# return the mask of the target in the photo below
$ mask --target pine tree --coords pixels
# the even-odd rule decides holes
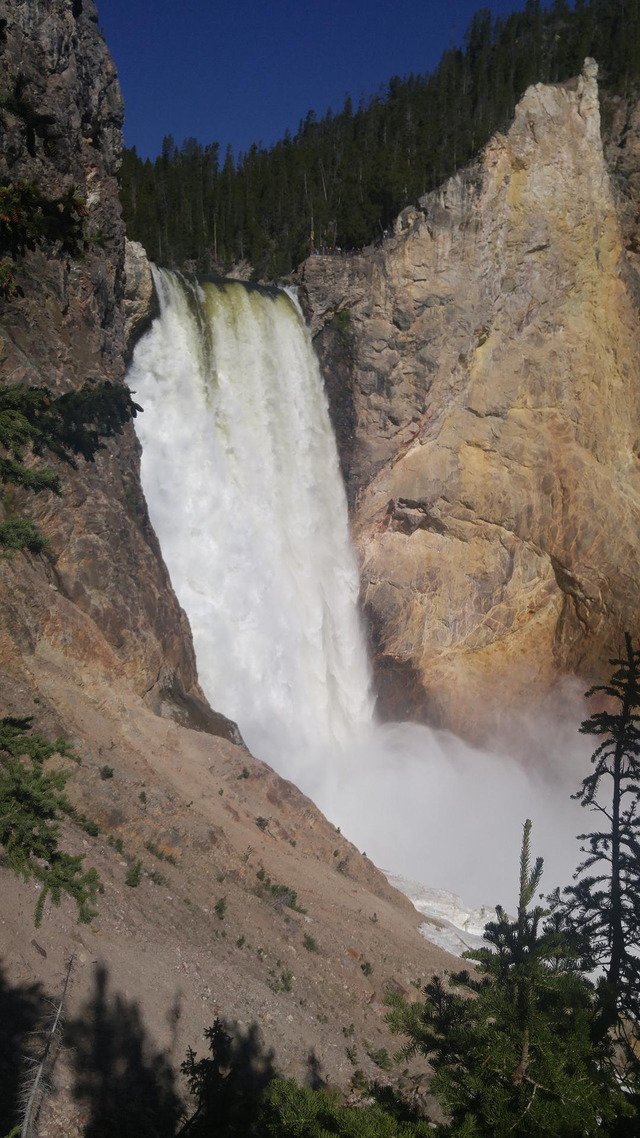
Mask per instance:
[[[520,865],[520,887],[517,917],[514,921],[498,906],[496,920],[487,924],[484,935],[489,946],[464,954],[476,962],[476,976],[465,970],[451,976],[447,986],[437,975],[425,988],[426,1000],[421,1007],[395,995],[389,998],[392,1010],[388,1018],[393,1030],[409,1038],[400,1054],[407,1058],[419,1053],[429,1058],[435,1072],[431,1088],[450,1117],[439,1133],[464,1138],[500,1138],[550,1135],[577,1138],[612,1133],[615,1122],[628,1108],[610,1064],[612,1043],[601,1037],[593,1044],[596,1009],[593,987],[582,973],[567,936],[542,922],[547,912],[539,906],[530,907],[542,875],[542,859],[530,866],[530,821],[525,822]]]
[[[35,926],[40,925],[47,896],[58,906],[64,893],[72,898],[77,905],[79,922],[89,923],[95,914],[93,907],[100,885],[96,869],[83,869],[83,856],[65,853],[59,846],[61,816],[75,814],[63,791],[71,771],[58,766],[52,767],[49,761],[55,756],[79,762],[62,738],[50,743],[41,736],[31,732],[31,719],[27,717],[6,717],[0,720],[0,846],[3,864],[26,880],[34,878],[42,884],[35,910]]]
[[[640,650],[634,648],[630,636],[625,634],[625,656],[611,661],[614,671],[608,684],[592,687],[586,697],[598,694],[606,696],[607,707],[583,721],[581,733],[603,737],[592,756],[593,769],[575,796],[583,806],[597,813],[601,824],[599,829],[579,835],[585,857],[575,873],[576,883],[550,898],[558,916],[566,928],[581,936],[588,966],[604,971],[600,989],[604,1029],[618,1027],[628,1039],[628,1056],[638,1071],[639,1064],[634,1058],[636,1044],[640,1038],[640,959],[637,955],[640,935]]]

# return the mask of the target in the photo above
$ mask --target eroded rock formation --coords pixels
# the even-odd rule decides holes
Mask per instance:
[[[51,199],[72,191],[83,202],[85,250],[81,257],[64,256],[59,242],[42,243],[20,260],[17,280],[24,294],[3,305],[0,350],[3,382],[45,385],[59,393],[93,382],[124,380],[126,342],[125,315],[134,328],[139,313],[130,296],[146,278],[135,249],[129,259],[129,306],[125,313],[124,233],[116,179],[121,147],[122,102],[114,66],[99,31],[93,2],[29,2],[0,6],[2,25],[0,91],[2,96],[0,178],[32,182]],[[78,470],[63,469],[63,497],[47,493],[33,497],[24,492],[4,499],[9,509],[35,517],[50,542],[47,554],[33,558],[22,555],[0,561],[3,601],[0,617],[4,706],[24,707],[24,685],[34,658],[49,654],[69,666],[87,664],[110,678],[124,679],[155,708],[197,725],[228,731],[223,719],[213,720],[198,688],[189,628],[173,594],[138,481],[139,447],[131,426],[120,436],[106,445],[93,463],[80,462]],[[16,699],[8,697],[13,683]]]
[[[394,233],[381,247],[350,258],[311,257],[300,272],[326,372],[342,369],[351,379],[335,413],[348,482],[362,569],[364,603],[372,631],[382,712],[390,716],[425,717],[478,739],[494,730],[503,711],[538,702],[562,675],[601,676],[624,628],[638,629],[638,535],[640,531],[640,390],[636,278],[624,246],[634,247],[631,221],[623,234],[601,141],[596,65],[587,60],[582,77],[570,84],[531,87],[523,97],[507,136],[494,136],[476,163],[399,216]],[[617,165],[634,163],[617,145]]]

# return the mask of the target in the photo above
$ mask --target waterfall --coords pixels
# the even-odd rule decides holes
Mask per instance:
[[[259,289],[237,282],[196,284],[175,273],[154,271],[161,313],[137,346],[127,380],[145,412],[135,420],[142,447],[141,481],[173,585],[191,623],[201,684],[213,707],[235,720],[252,752],[295,781],[350,838],[392,872],[454,890],[473,903],[516,900],[515,870],[523,819],[533,817],[536,846],[566,882],[575,864],[566,813],[575,784],[567,759],[572,745],[563,747],[564,786],[558,772],[525,771],[503,754],[476,751],[451,735],[414,724],[374,725],[368,662],[358,616],[358,572],[349,538],[347,509],[323,385],[308,333],[293,296],[275,289]],[[560,725],[535,723],[531,736],[552,755],[558,744]]]
[[[372,717],[369,668],[357,610],[359,579],[349,535],[346,503],[322,379],[305,324],[294,299],[284,291],[251,287],[239,282],[194,283],[180,275],[156,270],[154,277],[162,311],[136,348],[128,380],[145,412],[136,422],[142,449],[142,481],[151,516],[175,590],[191,622],[201,685],[212,705],[237,722],[251,751],[290,774],[311,749],[344,747]]]

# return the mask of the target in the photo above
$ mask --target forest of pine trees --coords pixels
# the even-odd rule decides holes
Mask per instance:
[[[144,162],[133,149],[125,150],[122,169],[122,201],[129,237],[141,241],[152,260],[164,266],[220,274],[242,258],[251,263],[256,278],[273,280],[289,273],[314,248],[353,250],[379,240],[398,212],[468,163],[496,130],[508,128],[515,104],[530,83],[562,81],[579,73],[586,55],[597,59],[604,89],[627,93],[640,79],[640,0],[555,0],[546,7],[538,0],[528,0],[523,11],[495,19],[486,7],[473,16],[463,46],[447,49],[434,73],[393,78],[366,103],[354,108],[349,97],[339,113],[328,112],[320,119],[310,110],[293,137],[289,134],[269,149],[254,145],[235,159],[230,147],[222,159],[217,142],[204,145],[191,137],[178,146],[172,137],[165,138],[161,156]]]

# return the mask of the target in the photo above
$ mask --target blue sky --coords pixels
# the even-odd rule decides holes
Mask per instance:
[[[368,97],[392,76],[431,71],[448,45],[461,43],[471,15],[483,4],[476,0],[296,0],[160,0],[98,0],[99,19],[118,70],[126,105],[125,141],[144,157],[159,154],[163,136],[171,133],[178,144],[190,135],[203,142],[231,143],[236,154],[255,142],[270,146],[288,129],[294,132],[310,108],[322,116],[329,107],[338,112],[348,92],[356,105],[361,95]],[[494,0],[484,5],[499,15],[523,8],[526,0]]]

